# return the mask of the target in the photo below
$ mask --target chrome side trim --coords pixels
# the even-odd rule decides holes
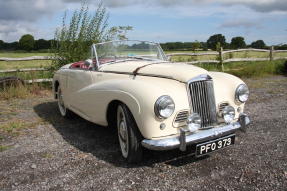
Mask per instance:
[[[169,150],[177,148],[180,148],[181,150],[185,150],[185,147],[188,145],[194,144],[214,139],[233,133],[238,130],[242,128],[245,128],[250,122],[249,118],[244,114],[242,114],[240,120],[236,122],[223,126],[215,127],[210,129],[200,130],[192,134],[187,135],[182,131],[180,131],[180,135],[176,137],[152,140],[148,139],[144,139],[142,142],[142,146],[148,149],[153,150]],[[245,122],[245,124],[242,123]]]

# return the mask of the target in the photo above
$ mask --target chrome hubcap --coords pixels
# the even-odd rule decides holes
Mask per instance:
[[[120,146],[122,154],[126,159],[128,155],[128,134],[127,125],[125,117],[124,112],[121,106],[119,106],[117,110],[117,122],[118,134]]]

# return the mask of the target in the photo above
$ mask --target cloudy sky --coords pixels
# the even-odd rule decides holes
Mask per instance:
[[[134,30],[128,34],[129,39],[147,40],[160,42],[175,41],[206,41],[211,34],[221,33],[226,36],[228,41],[234,36],[244,36],[248,43],[262,38],[267,44],[272,45],[283,43],[287,43],[287,0],[102,0],[107,8],[110,16],[109,21],[110,26],[127,25],[133,26]],[[34,35],[36,39],[43,38],[48,39],[52,39],[56,27],[61,25],[61,19],[65,10],[71,11],[80,7],[80,0],[0,0],[0,39],[8,42],[16,41],[24,34],[30,33]],[[92,9],[96,7],[98,0],[88,0],[91,8]]]

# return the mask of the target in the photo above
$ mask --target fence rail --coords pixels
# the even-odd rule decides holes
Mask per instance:
[[[222,65],[222,70],[224,70],[224,66],[223,65],[224,63],[235,62],[239,62],[258,61],[269,61],[276,60],[287,59],[287,57],[276,57],[275,58],[274,53],[279,53],[286,52],[287,54],[287,50],[274,50],[274,47],[271,47],[270,50],[262,49],[251,49],[253,48],[247,49],[229,50],[223,51],[223,48],[220,48],[218,52],[195,53],[174,53],[168,54],[166,55],[170,58],[174,56],[194,56],[211,55],[215,55],[217,56],[217,60],[200,60],[188,62],[186,62],[184,63],[190,64],[209,63],[217,63]],[[225,54],[237,52],[248,52],[246,51],[261,52],[269,53],[269,56],[264,58],[231,58],[225,59],[224,56]]]
[[[213,55],[218,56],[217,60],[201,60],[186,62],[185,63],[189,64],[210,63],[221,64],[222,66],[222,70],[224,70],[223,63],[236,62],[258,61],[267,61],[285,59],[287,60],[287,57],[276,57],[275,58],[274,53],[279,53],[286,52],[287,54],[287,50],[276,50],[272,47],[271,46],[270,50],[262,49],[247,49],[229,50],[223,51],[222,47],[218,52],[212,51],[213,52],[191,53],[171,53],[166,55],[170,58],[174,56],[202,56]],[[260,52],[264,52],[269,53],[269,56],[265,58],[234,58],[224,59],[224,55],[229,53],[238,52],[245,52],[247,51]],[[55,57],[47,56],[30,56],[32,57],[16,58],[12,58],[0,57],[0,61],[20,61],[41,60],[53,60],[54,58]],[[43,68],[26,68],[22,69],[16,69],[0,70],[0,74],[7,73],[27,72],[42,71],[49,71],[49,69]],[[51,79],[34,79],[32,80],[25,80],[26,83],[33,83],[50,82],[53,80]]]
[[[21,72],[25,72],[40,71],[49,71],[49,69],[43,68],[26,68],[22,69],[12,69],[4,70],[0,70],[0,73],[10,73]]]
[[[215,55],[220,56],[221,53],[222,57],[224,54],[236,52],[244,52],[248,51],[259,52],[269,52],[276,53],[283,52],[287,52],[287,50],[275,50],[272,48],[269,49],[271,50],[263,49],[245,49],[229,50],[223,51],[222,47],[218,52],[212,52],[196,53],[173,53],[165,54],[169,57],[176,56],[196,56],[211,55]]]
[[[11,73],[26,72],[44,71],[50,71],[49,69],[45,68],[26,68],[22,69],[12,69],[4,70],[0,70],[0,74],[7,73]],[[38,79],[24,80],[24,82],[29,84],[36,83],[48,82],[52,82],[53,79],[51,78],[48,78],[44,79]]]
[[[31,56],[31,57],[15,58],[0,57],[0,61],[24,61],[39,60],[54,60],[54,57],[48,56]]]

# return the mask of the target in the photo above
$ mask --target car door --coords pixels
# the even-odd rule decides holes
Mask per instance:
[[[69,95],[66,95],[68,100],[69,106],[70,108],[78,113],[86,116],[87,115],[81,107],[84,103],[90,101],[88,100],[83,99],[84,90],[85,88],[93,83],[92,72],[94,72],[88,69],[70,69],[70,71],[68,75],[68,82],[67,87],[68,85],[69,92],[66,93]]]

